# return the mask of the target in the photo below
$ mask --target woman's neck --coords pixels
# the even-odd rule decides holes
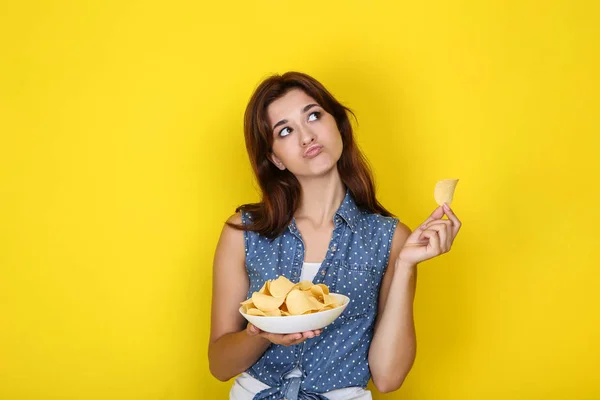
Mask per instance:
[[[332,175],[314,178],[308,181],[301,181],[301,196],[299,206],[295,213],[295,218],[310,221],[315,227],[331,224],[335,213],[341,205],[346,193],[346,189],[340,178],[336,170]]]

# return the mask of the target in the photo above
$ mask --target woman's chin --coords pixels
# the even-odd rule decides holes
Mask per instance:
[[[336,164],[324,164],[317,166],[312,166],[304,175],[304,177],[309,178],[319,178],[327,176],[338,173]]]

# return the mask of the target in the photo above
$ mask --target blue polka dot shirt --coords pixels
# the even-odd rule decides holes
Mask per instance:
[[[290,380],[284,378],[292,369],[299,368],[302,374],[296,393],[298,398],[313,399],[325,398],[318,394],[337,389],[357,386],[366,387],[370,377],[368,353],[372,338],[381,281],[389,260],[392,238],[398,219],[365,212],[358,208],[351,194],[348,190],[334,217],[334,229],[326,256],[312,283],[325,283],[332,292],[347,295],[351,300],[342,315],[324,329],[321,335],[294,346],[271,345],[265,352],[246,372],[271,387],[256,395],[255,399],[283,399],[289,391]],[[304,257],[304,243],[293,218],[287,229],[275,239],[270,239],[251,231],[244,232],[247,271],[250,283],[248,297],[260,289],[265,281],[283,275],[296,284],[299,280]],[[250,215],[242,211],[242,223],[247,224],[251,219]]]

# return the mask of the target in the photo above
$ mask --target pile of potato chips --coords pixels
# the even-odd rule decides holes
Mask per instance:
[[[311,282],[306,280],[295,284],[289,280],[284,276],[279,276],[276,280],[267,280],[258,293],[254,292],[251,298],[241,303],[243,313],[248,315],[263,316],[287,316],[309,314],[327,310],[333,309],[341,305],[334,296],[330,295],[328,286],[324,284],[319,284],[315,285]]]

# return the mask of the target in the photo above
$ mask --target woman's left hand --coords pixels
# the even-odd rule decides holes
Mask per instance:
[[[397,262],[413,265],[448,252],[451,248],[452,244],[460,229],[461,223],[452,210],[445,204],[437,208],[407,239],[398,256]],[[448,220],[441,219],[445,213],[448,217]]]

